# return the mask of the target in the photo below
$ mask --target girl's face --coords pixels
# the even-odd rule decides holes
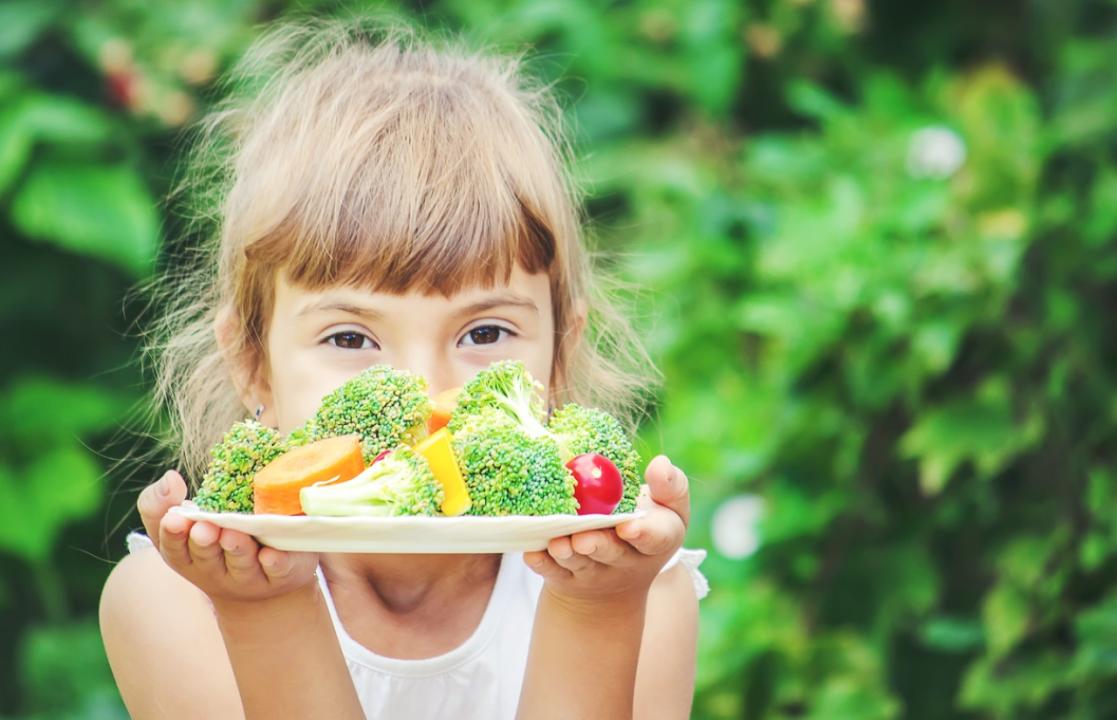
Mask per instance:
[[[497,359],[521,359],[534,377],[549,389],[554,351],[554,329],[549,278],[546,273],[529,274],[517,265],[506,284],[465,289],[449,298],[419,294],[392,295],[344,285],[314,292],[288,282],[281,273],[276,284],[275,302],[266,344],[268,363],[267,385],[258,401],[266,406],[263,421],[286,434],[312,416],[325,395],[371,365],[386,364],[425,376],[432,394],[463,384],[479,371]]]

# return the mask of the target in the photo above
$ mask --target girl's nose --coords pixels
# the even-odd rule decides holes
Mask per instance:
[[[457,385],[449,362],[443,353],[431,348],[410,348],[394,359],[392,364],[411,373],[423,376],[427,381],[429,394],[433,395]]]

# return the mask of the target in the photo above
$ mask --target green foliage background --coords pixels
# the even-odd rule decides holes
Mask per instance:
[[[645,428],[648,449],[667,451],[692,476],[695,510],[689,545],[710,547],[694,716],[700,718],[1097,718],[1117,716],[1117,211],[1117,4],[1113,0],[902,3],[858,0],[509,0],[441,0],[381,8],[506,50],[537,49],[535,65],[568,99],[596,242],[620,273],[638,285],[639,319],[667,378],[657,417]],[[151,275],[162,247],[180,238],[173,210],[161,204],[177,163],[176,129],[215,98],[212,80],[287,3],[256,0],[171,2],[8,0],[0,9],[0,339],[0,715],[12,717],[124,718],[100,645],[95,610],[100,586],[122,548],[136,489],[158,473],[152,465],[131,479],[112,462],[138,442],[116,431],[147,390],[135,364],[137,299],[127,291]],[[722,536],[747,520],[719,507],[742,494],[760,509],[755,552],[736,558]],[[335,12],[332,3],[302,3],[310,12]]]

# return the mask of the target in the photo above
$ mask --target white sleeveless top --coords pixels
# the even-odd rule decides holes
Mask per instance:
[[[340,621],[323,574],[318,572],[319,583],[328,606],[349,671],[366,717],[415,720],[450,718],[458,720],[491,720],[515,717],[524,673],[537,603],[544,580],[526,566],[520,553],[503,554],[494,588],[480,623],[471,636],[460,646],[440,656],[416,660],[404,660],[378,655],[351,638]],[[682,562],[691,577],[697,597],[702,598],[708,593],[708,582],[697,568],[706,557],[705,550],[682,549],[665,565],[664,570]],[[143,534],[133,533],[127,537],[130,553],[152,544]]]

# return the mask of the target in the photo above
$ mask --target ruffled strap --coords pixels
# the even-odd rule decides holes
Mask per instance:
[[[664,572],[678,564],[682,564],[686,570],[693,584],[697,598],[701,600],[709,594],[709,584],[707,579],[698,568],[707,556],[707,551],[703,549],[694,549],[680,548],[664,566],[660,572]]]
[[[153,543],[149,537],[142,533],[137,531],[133,531],[128,534],[126,538],[126,543],[129,554],[133,554],[140,550],[154,547]]]

